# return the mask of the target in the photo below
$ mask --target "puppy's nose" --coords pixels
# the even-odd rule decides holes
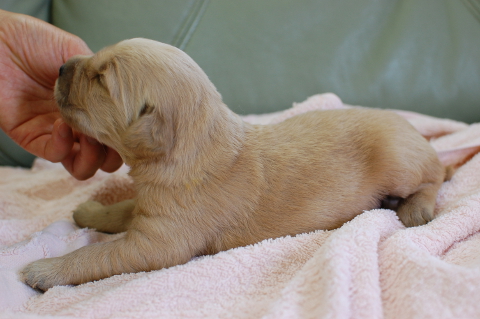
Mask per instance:
[[[62,76],[65,66],[65,64],[61,66],[59,70],[59,76]]]

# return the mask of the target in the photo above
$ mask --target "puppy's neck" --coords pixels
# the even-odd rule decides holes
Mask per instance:
[[[243,122],[241,118],[230,110],[221,102],[215,107],[208,107],[206,112],[200,117],[193,119],[182,119],[182,124],[178,126],[174,145],[168,153],[162,156],[133,161],[127,164],[131,167],[130,174],[136,183],[137,190],[146,187],[181,187],[199,183],[220,176],[233,165],[244,143],[246,128],[249,124]]]

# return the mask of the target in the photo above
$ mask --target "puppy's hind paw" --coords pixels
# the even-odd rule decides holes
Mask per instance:
[[[432,210],[426,209],[420,209],[420,211],[416,211],[415,213],[403,214],[399,214],[399,217],[403,224],[407,227],[412,227],[424,225],[428,223],[432,220],[434,219]]]

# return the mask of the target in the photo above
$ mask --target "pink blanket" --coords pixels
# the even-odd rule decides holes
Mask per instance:
[[[394,211],[379,209],[365,212],[335,231],[321,231],[264,241],[252,246],[236,248],[213,256],[198,257],[184,265],[146,273],[125,274],[78,286],[57,286],[42,295],[20,282],[16,272],[28,263],[41,258],[59,256],[90,243],[111,240],[123,235],[108,235],[75,226],[71,217],[73,208],[90,198],[107,204],[132,197],[133,189],[125,167],[113,174],[98,173],[90,180],[81,182],[71,178],[61,166],[38,159],[31,170],[0,167],[0,318],[260,318],[480,318],[480,155],[475,155],[480,149],[480,124],[472,125],[429,117],[409,112],[399,112],[430,140],[444,164],[457,166],[458,170],[450,181],[444,183],[438,196],[436,213],[439,217],[427,225],[406,229],[398,220]],[[309,110],[347,107],[333,93],[314,96],[286,111],[262,116],[246,116],[244,120],[257,123],[272,123]]]

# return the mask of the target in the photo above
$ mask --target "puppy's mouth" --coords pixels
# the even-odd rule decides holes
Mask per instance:
[[[78,130],[77,126],[74,119],[74,107],[68,100],[68,89],[69,85],[64,83],[58,79],[56,80],[54,91],[54,96],[56,101],[59,108],[60,113],[62,117],[69,126],[73,127]]]
[[[61,84],[59,79],[57,79],[54,89],[54,97],[61,112],[64,109],[71,107],[71,104],[68,103],[68,90],[65,90],[65,84]]]

